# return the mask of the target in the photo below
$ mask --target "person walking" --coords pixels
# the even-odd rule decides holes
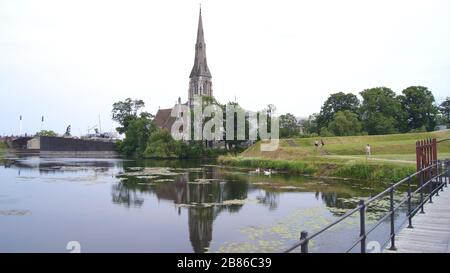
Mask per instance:
[[[365,149],[366,151],[366,159],[369,159],[371,155],[371,148],[369,144],[367,144]]]

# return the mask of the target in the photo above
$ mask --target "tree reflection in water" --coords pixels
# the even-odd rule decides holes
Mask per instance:
[[[270,176],[254,175],[242,169],[209,167],[197,162],[187,161],[153,162],[145,162],[93,159],[62,159],[54,158],[48,159],[32,157],[28,158],[13,159],[0,161],[0,165],[10,168],[9,172],[17,171],[16,180],[22,182],[31,180],[51,182],[80,182],[72,186],[98,183],[100,190],[106,190],[113,203],[128,207],[143,207],[145,201],[155,199],[147,198],[149,194],[160,200],[167,200],[171,203],[179,205],[177,210],[179,214],[186,212],[189,237],[194,252],[204,252],[209,248],[212,238],[213,224],[219,214],[223,211],[234,213],[238,212],[242,209],[244,202],[224,202],[228,200],[257,199],[258,203],[278,213],[297,208],[309,204],[311,195],[317,200],[321,200],[333,215],[338,216],[341,211],[332,208],[340,208],[345,209],[354,207],[360,198],[375,195],[386,187],[383,183],[364,181],[326,180],[314,178],[306,178],[297,175],[277,174]],[[134,177],[129,177],[124,181],[118,180],[116,176],[128,168],[137,166],[156,167],[170,167],[172,171],[181,172],[176,176],[158,177],[171,179],[159,182],[154,179],[138,179]],[[60,193],[73,195],[82,194],[91,188],[80,188],[80,191],[70,191]],[[241,212],[247,214],[259,210],[252,208]],[[105,187],[100,186],[102,181],[113,182]],[[214,181],[196,181],[196,179],[218,179]],[[98,206],[102,209],[104,199],[100,199]],[[270,221],[271,216],[267,215],[266,220]],[[219,237],[224,231],[218,231]],[[30,187],[37,184],[29,183]],[[283,201],[283,206],[278,205]]]
[[[278,192],[273,192],[265,191],[265,195],[263,196],[258,196],[257,198],[260,203],[265,205],[269,207],[270,210],[275,210],[278,206],[280,195],[280,193]]]
[[[174,181],[152,184],[150,179],[146,185],[145,180],[131,177],[112,186],[112,201],[129,207],[138,207],[142,206],[144,199],[140,196],[145,193],[152,193],[156,195],[158,199],[169,200],[178,205],[185,204],[191,206],[187,206],[189,235],[194,252],[201,253],[208,250],[212,237],[214,219],[223,211],[227,211],[231,213],[237,212],[242,208],[243,204],[216,205],[223,204],[224,201],[237,199],[242,200],[247,198],[248,190],[248,182],[240,180],[227,181],[213,168],[206,168],[200,172],[183,173],[174,177]],[[189,183],[197,179],[216,179],[208,183]],[[269,198],[267,202],[271,206],[276,207],[276,202],[275,198]],[[181,213],[180,207],[177,213]]]
[[[140,197],[139,196],[136,190],[127,186],[127,184],[123,183],[119,183],[112,186],[112,199],[113,203],[117,203],[125,205],[128,207],[140,207],[144,203],[144,199]]]

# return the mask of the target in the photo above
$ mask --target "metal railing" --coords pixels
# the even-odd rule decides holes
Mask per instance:
[[[314,233],[309,235],[307,231],[302,231],[300,235],[300,240],[288,249],[283,252],[290,252],[300,247],[302,253],[309,253],[308,245],[310,241],[343,221],[359,212],[359,217],[360,231],[359,238],[344,252],[350,252],[358,245],[360,245],[360,253],[366,253],[366,242],[367,236],[388,219],[390,220],[390,234],[388,240],[381,245],[383,250],[390,241],[390,250],[396,250],[395,241],[396,232],[395,227],[395,212],[399,210],[405,203],[407,207],[407,217],[402,225],[408,220],[408,228],[413,228],[412,218],[419,212],[425,214],[424,206],[427,202],[432,203],[434,195],[439,196],[439,191],[443,191],[443,187],[448,187],[448,183],[450,174],[450,159],[435,161],[429,166],[420,170],[396,183],[391,186],[380,193],[366,200],[360,200],[358,206],[347,212],[337,220]],[[384,198],[389,193],[389,212],[382,217],[372,226],[366,231],[366,210],[369,205]],[[397,204],[395,204],[394,196],[395,192],[400,187],[407,187],[407,195]],[[413,207],[412,196],[419,193],[419,201],[417,205]],[[412,185],[414,179],[418,184],[417,188],[413,192]]]

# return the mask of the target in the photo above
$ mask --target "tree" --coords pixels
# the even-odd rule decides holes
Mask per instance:
[[[391,89],[384,87],[378,87],[364,90],[360,93],[363,99],[363,101],[360,110],[360,117],[364,127],[368,134],[372,135],[383,134],[390,134],[405,130],[406,126],[405,115],[401,106],[400,100],[396,96],[396,95]]]
[[[284,115],[281,115],[279,118],[280,134],[280,138],[289,138],[295,136],[299,134],[299,126],[297,120],[294,115],[290,114],[292,113],[288,113]]]
[[[131,121],[139,117],[146,118],[152,118],[153,116],[146,112],[140,111],[144,108],[145,104],[142,100],[133,100],[128,98],[124,101],[120,101],[113,104],[112,119],[120,124],[120,127],[115,128],[121,135],[127,131],[127,128]]]
[[[229,119],[233,121],[233,136],[229,136],[230,132],[228,130],[224,136],[225,142],[225,146],[228,151],[232,151],[237,152],[242,144],[249,140],[250,136],[249,129],[250,131],[250,126],[249,122],[248,117],[245,113],[245,109],[244,109],[236,102],[228,102],[227,105],[223,105],[223,128],[227,129],[227,115],[226,106],[234,107],[235,111],[232,118],[228,117]],[[238,126],[240,115],[237,113],[244,113],[244,124],[241,124],[241,126],[245,126],[244,128],[245,140],[238,139],[238,129],[243,129]],[[233,139],[226,139],[230,137]]]
[[[340,111],[335,114],[333,121],[329,124],[328,128],[330,132],[337,136],[346,136],[357,135],[361,134],[362,126],[361,122],[358,119],[358,115],[348,110]]]
[[[310,115],[307,120],[303,122],[303,128],[305,133],[310,134],[319,134],[319,129],[318,125],[317,120],[319,114],[315,113],[311,115]]]
[[[146,149],[149,138],[157,129],[151,120],[145,117],[140,117],[138,118],[132,119],[129,123],[125,132],[125,139],[120,143],[119,147],[119,151],[123,154],[127,156],[135,157],[139,158],[144,156],[144,153]]]
[[[181,150],[180,152],[181,147],[179,142],[174,140],[170,132],[166,129],[162,129],[157,131],[151,135],[148,141],[147,146],[145,152],[145,157],[154,157],[165,158],[176,157],[180,156]]]
[[[331,131],[326,127],[322,127],[320,130],[320,136],[325,137],[330,137],[335,136],[333,132]]]
[[[51,130],[42,130],[37,134],[40,136],[49,136],[53,137],[57,136],[57,133]]]
[[[444,124],[449,125],[450,125],[450,97],[447,97],[439,106],[439,111],[442,115],[444,123]]]
[[[326,101],[325,101],[317,118],[318,128],[327,127],[329,123],[333,120],[334,116],[337,112],[342,111],[348,110],[357,114],[360,102],[356,95],[349,93],[346,94],[342,92],[338,92],[330,95]]]
[[[419,86],[412,86],[407,88],[402,91],[403,96],[399,96],[403,110],[407,116],[407,125],[408,131],[418,129],[424,127],[429,131],[435,130],[436,122],[436,118],[438,111],[437,107],[434,105],[435,101],[433,94],[429,91],[427,87]]]

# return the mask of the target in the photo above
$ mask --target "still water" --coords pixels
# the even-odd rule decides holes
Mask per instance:
[[[72,241],[78,242],[82,252],[280,252],[296,242],[302,230],[313,232],[333,221],[348,210],[355,207],[359,199],[372,196],[384,189],[388,185],[378,182],[365,182],[325,179],[316,179],[279,173],[268,176],[244,169],[226,168],[211,163],[188,161],[133,161],[102,159],[81,159],[25,157],[0,161],[0,252],[69,252],[66,245]],[[310,250],[317,252],[344,252],[359,236],[359,219],[357,215],[330,230],[311,242]],[[386,209],[386,203],[380,204],[368,212],[369,225],[375,222]],[[387,222],[369,240],[382,241],[388,233]]]

